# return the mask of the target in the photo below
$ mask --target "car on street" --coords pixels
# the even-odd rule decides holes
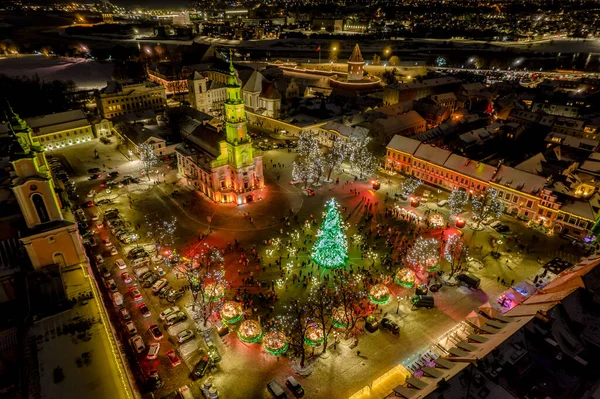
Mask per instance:
[[[100,229],[102,229],[104,227],[104,223],[101,221],[97,220],[95,224],[96,227]]]
[[[127,266],[124,260],[122,259],[118,259],[115,261],[115,265],[121,270],[126,269]]]
[[[110,238],[106,237],[108,238],[104,238],[103,241],[104,245],[108,247],[108,246],[112,245]]]
[[[493,228],[494,229],[495,229],[503,224],[498,220],[496,220],[494,221],[490,223],[489,222],[489,227]]]
[[[443,207],[448,204],[448,201],[446,200],[440,200],[437,204],[438,207]]]
[[[122,272],[121,275],[122,280],[127,284],[131,283],[133,280],[131,276],[128,272]]]
[[[144,248],[137,247],[132,249],[127,253],[127,257],[129,258],[133,258],[138,254],[144,254],[145,257],[146,253],[146,252]]]
[[[509,227],[505,225],[502,225],[495,227],[495,230],[499,233],[506,233],[510,231]]]
[[[91,208],[89,207],[95,207],[95,205],[93,201],[88,201],[85,205],[85,207]]]
[[[115,256],[119,254],[119,253],[116,247],[115,247],[111,245],[108,249],[110,253],[111,256]]]
[[[152,360],[152,359],[156,359],[158,355],[160,347],[160,343],[155,343],[157,342],[150,344],[147,355],[147,359]]]
[[[311,189],[312,188],[309,188],[305,189],[305,195],[308,196],[312,196],[316,195],[316,194],[315,190]]]
[[[113,202],[113,200],[105,198],[106,199],[102,199],[96,202],[96,205],[103,205],[112,204]]]
[[[113,171],[109,173],[109,175],[112,179],[113,178],[119,175],[119,172],[117,171]]]
[[[209,368],[211,364],[211,359],[207,356],[205,356],[197,363],[192,372],[192,379],[197,379],[201,378],[205,375]]]
[[[149,317],[151,316],[151,312],[145,303],[141,303],[139,306],[140,311],[144,317]]]
[[[154,338],[154,339],[158,340],[162,339],[164,335],[163,334],[158,325],[154,324],[149,327],[150,334],[151,333]]]
[[[397,323],[388,318],[383,318],[381,321],[381,326],[386,329],[388,330],[395,335],[398,335],[400,331],[400,328]]]
[[[180,359],[177,355],[174,350],[170,349],[172,350],[167,351],[166,355],[170,362],[173,368],[174,367],[178,365],[181,364],[181,360]]]
[[[152,291],[155,295],[159,293],[159,291],[165,287],[168,283],[168,280],[164,278],[162,278],[157,281],[156,281],[152,287]]]
[[[304,392],[305,393],[303,388],[297,381],[294,376],[290,376],[286,379],[285,384],[289,390],[293,393],[296,398],[300,398],[304,396]]]
[[[142,353],[145,349],[145,345],[142,338],[138,335],[135,335],[129,339],[132,346],[137,353]]]
[[[95,260],[97,264],[101,264],[104,263],[104,260],[102,256],[100,255],[96,255],[95,258]]]
[[[95,173],[88,177],[89,180],[95,180],[99,179],[101,175],[97,173]]]
[[[100,168],[91,168],[87,170],[89,174],[94,174],[102,172]]]
[[[179,343],[183,343],[194,337],[194,333],[192,330],[188,329],[182,331],[177,334],[177,342]]]
[[[110,292],[117,292],[118,290],[117,286],[114,280],[112,279],[108,279],[110,280],[106,280],[105,283],[106,287],[108,288]]]
[[[131,317],[128,311],[125,307],[121,307],[119,310],[119,313],[123,320],[127,320],[131,319]]]
[[[139,290],[140,289],[134,288],[136,287],[131,287],[130,290],[130,295],[132,296],[133,300],[137,302],[142,301],[143,297]]]
[[[142,285],[145,288],[150,288],[159,278],[159,276],[155,273],[153,272],[144,282]]]
[[[92,190],[89,191],[86,195],[86,197],[93,197],[96,193],[96,191],[92,189]]]

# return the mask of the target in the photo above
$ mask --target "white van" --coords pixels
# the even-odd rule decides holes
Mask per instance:
[[[111,294],[111,296],[114,306],[119,306],[123,305],[123,295],[119,292],[115,292]]]
[[[190,388],[186,385],[184,385],[178,389],[178,393],[181,399],[195,399],[195,398]]]

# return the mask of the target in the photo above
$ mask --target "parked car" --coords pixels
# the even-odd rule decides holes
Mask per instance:
[[[134,288],[136,287],[131,287],[130,290],[130,294],[134,300],[135,301],[137,302],[142,301],[143,297],[139,290],[140,289]]]
[[[95,260],[97,264],[101,264],[104,263],[104,260],[102,256],[100,255],[96,255],[95,258]],[[91,239],[90,241],[90,245],[93,246],[95,245],[91,245]]]
[[[140,311],[144,317],[149,317],[151,316],[151,312],[145,303],[141,303],[139,306]]]
[[[125,327],[128,333],[132,336],[137,334],[137,329],[132,321],[128,321],[125,323]]]
[[[93,174],[95,174],[101,172],[101,169],[99,168],[90,168],[89,170],[88,168],[88,173]]]
[[[155,342],[155,343],[150,344],[147,355],[147,359],[151,360],[157,358],[160,348],[160,343]]]
[[[170,362],[173,368],[174,367],[178,365],[181,364],[181,360],[180,359],[177,355],[174,350],[170,349],[172,350],[167,351],[166,355]]]
[[[158,325],[154,324],[149,327],[149,330],[153,337],[157,340],[159,340],[163,338],[163,334]]]
[[[163,278],[162,278],[157,281],[156,281],[152,287],[152,291],[155,295],[159,293],[158,292],[168,284],[168,280]]]
[[[309,188],[305,189],[305,195],[308,196],[312,196],[316,195],[316,194],[315,190],[311,189],[312,188]]]
[[[138,354],[143,352],[145,349],[145,345],[142,338],[138,335],[134,335],[130,340],[131,345]]]
[[[128,311],[125,307],[123,307],[119,309],[119,313],[124,320],[128,320],[132,318],[131,317]]]
[[[111,256],[115,256],[119,254],[119,253],[116,247],[112,246],[111,245],[108,249]]]
[[[121,270],[126,269],[127,266],[124,260],[122,259],[118,259],[115,261],[115,265]]]
[[[395,335],[398,335],[400,331],[400,328],[397,323],[388,318],[383,318],[381,322],[381,326],[386,329],[388,330]]]
[[[289,376],[286,380],[285,384],[290,390],[294,395],[297,398],[304,396],[304,390],[303,388],[297,381],[293,376]]]
[[[457,274],[456,276],[456,280],[460,282],[461,284],[466,286],[471,289],[478,289],[480,286],[480,279],[474,275],[470,273],[463,273],[461,274]]]
[[[284,391],[283,387],[275,380],[271,380],[267,385],[267,389],[273,397],[273,398],[278,399],[288,399],[289,395]]]
[[[184,312],[180,311],[169,316],[165,319],[165,323],[167,326],[171,326],[180,322],[184,321],[188,318],[187,317]]]
[[[177,334],[177,342],[179,343],[183,343],[194,337],[194,333],[192,330],[188,329],[182,331]]]
[[[192,372],[192,379],[197,379],[201,378],[205,375],[212,363],[209,357],[205,356],[197,363]]]
[[[109,290],[111,292],[117,292],[118,289],[116,284],[114,280],[112,279],[110,279],[105,282],[106,286]]]
[[[437,204],[438,207],[445,207],[443,206],[447,205],[448,201],[446,200],[440,200]]]
[[[131,283],[133,280],[131,276],[128,272],[122,272],[121,275],[122,280],[127,284]]]
[[[153,390],[157,389],[161,387],[162,387],[163,383],[158,371],[157,370],[154,370],[150,371],[147,378],[147,382],[150,389]]]
[[[101,273],[104,278],[108,278],[111,277],[111,273],[110,272],[106,267],[102,267],[100,270]]]

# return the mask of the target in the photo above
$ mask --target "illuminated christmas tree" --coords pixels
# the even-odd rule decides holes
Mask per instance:
[[[318,264],[327,268],[337,268],[345,266],[348,259],[348,254],[347,239],[341,215],[338,210],[336,201],[332,199],[327,202],[323,223],[317,234],[317,239],[312,251],[312,259]]]

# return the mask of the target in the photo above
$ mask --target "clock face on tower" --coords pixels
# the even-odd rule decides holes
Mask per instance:
[[[31,184],[30,186],[30,190],[32,191],[36,191],[37,190],[37,186],[35,184]]]

